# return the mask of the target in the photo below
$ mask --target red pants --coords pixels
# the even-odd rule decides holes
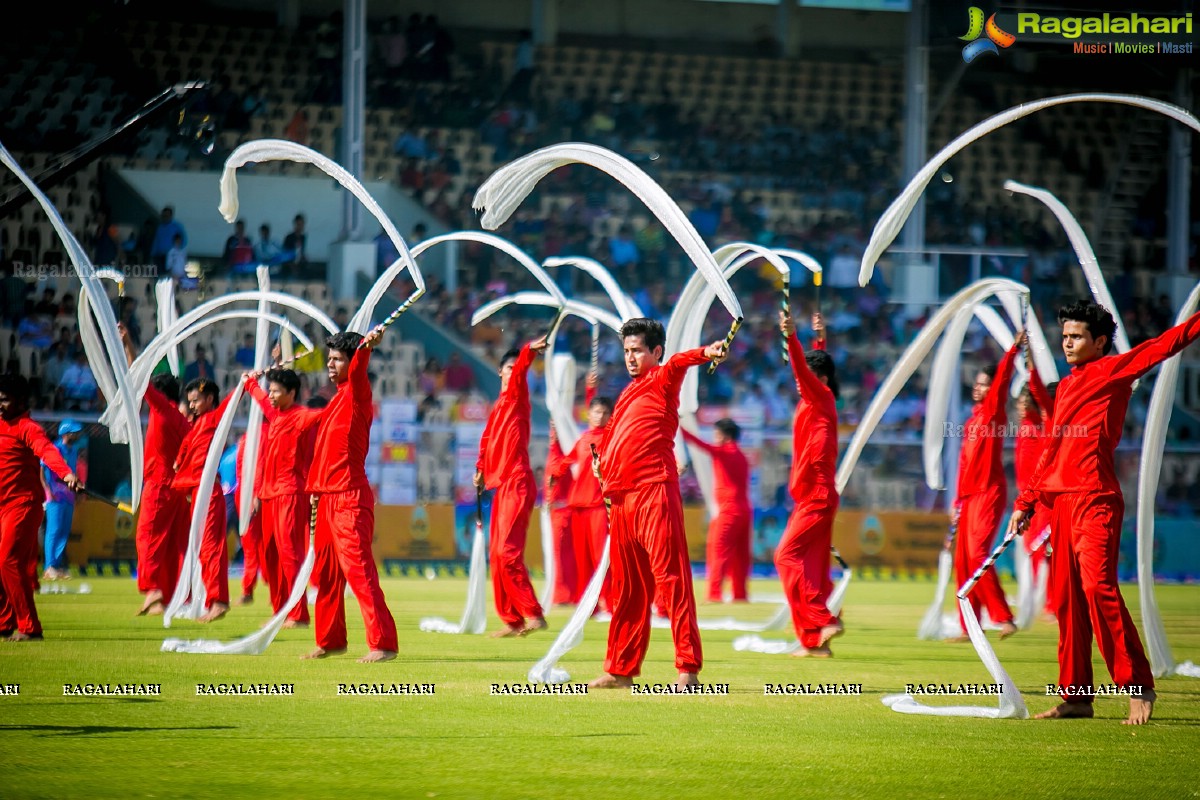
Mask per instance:
[[[200,547],[199,556],[201,567],[201,575],[206,594],[206,608],[210,608],[214,603],[229,604],[228,557],[227,527],[225,499],[216,485],[213,491],[205,518]],[[194,510],[198,488],[193,488],[190,494],[190,513]]]
[[[727,576],[731,584],[732,596],[735,601],[747,601],[747,583],[751,562],[751,510],[747,508],[720,509],[716,517],[710,522],[706,548],[708,581],[707,596],[709,601],[718,602],[722,600],[722,585]]]
[[[264,535],[260,509],[259,513],[251,516],[246,529],[240,540],[243,557],[242,595],[252,597],[254,592],[257,577],[261,573],[265,580],[269,582],[269,577],[262,559],[263,539]]]
[[[577,587],[575,602],[579,601],[601,561],[605,541],[609,534],[608,513],[603,505],[599,506],[577,507],[572,508],[572,530],[576,563]],[[611,612],[612,605],[611,590],[611,572],[606,572],[598,607]]]
[[[957,586],[961,587],[990,554],[1005,510],[1005,486],[992,486],[983,491],[960,498],[960,513],[956,542],[955,565]],[[967,598],[978,619],[981,607],[986,608],[992,623],[1012,622],[1013,616],[994,568],[989,568],[973,588]],[[960,624],[964,633],[966,629],[960,612]]]
[[[490,521],[490,556],[495,604],[499,618],[508,626],[520,626],[525,620],[542,617],[543,612],[532,586],[524,558],[529,522],[536,494],[536,487],[531,475],[519,474],[503,482],[495,492]]]
[[[398,651],[396,626],[382,592],[371,546],[374,530],[374,497],[370,488],[318,495],[319,501],[314,541],[315,556],[314,575],[318,588],[314,609],[316,645],[327,650],[345,650],[347,643],[344,590],[347,582],[357,598],[363,618],[367,643],[371,650]]]
[[[556,576],[553,600],[554,604],[569,604],[574,602],[578,593],[577,589],[578,577],[576,571],[576,559],[572,534],[572,513],[569,507],[550,509],[550,517],[553,528],[553,538]]]
[[[42,629],[33,596],[38,587],[37,566],[39,557],[38,532],[43,520],[44,512],[41,501],[25,499],[0,503],[0,631],[6,632],[19,631],[24,634],[41,636]]]
[[[308,495],[284,495],[263,500],[257,517],[261,519],[263,572],[269,589],[273,612],[277,613],[283,608],[294,587],[296,579],[306,554],[311,507]],[[290,620],[307,623],[309,619],[307,599],[303,593],[299,602],[288,616]]]
[[[808,499],[794,508],[775,553],[774,561],[790,607],[795,631],[801,645],[808,649],[820,647],[820,629],[837,623],[838,618],[829,611],[826,604],[833,587],[830,575],[831,543],[833,524],[839,503],[838,494],[819,487],[812,490]]]
[[[139,592],[147,593],[158,589],[168,602],[174,594],[187,546],[188,527],[187,504],[183,496],[168,485],[148,480],[144,485],[138,512],[136,532],[137,566],[137,586]]]
[[[1032,520],[1023,533],[1023,542],[1027,552],[1030,556],[1032,574],[1036,585],[1037,576],[1041,570],[1048,568],[1049,562],[1046,554],[1051,543],[1047,539],[1036,551],[1032,550],[1049,527],[1050,519],[1050,511],[1040,503],[1036,505]],[[1054,588],[1052,583],[1048,583],[1044,612],[1054,614]]]
[[[1059,627],[1059,686],[1093,686],[1091,647],[1093,634],[1113,682],[1119,686],[1153,688],[1154,680],[1137,631],[1120,593],[1117,580],[1120,536],[1124,509],[1123,499],[1119,493],[1074,493],[1054,495],[1051,517],[1053,551],[1050,581],[1055,588],[1056,610]],[[1091,702],[1093,697],[1063,694],[1063,699],[1072,702]]]
[[[612,497],[611,541],[613,605],[604,670],[614,676],[639,676],[650,638],[651,604],[656,588],[670,620],[676,655],[675,666],[679,672],[698,673],[702,666],[702,650],[679,488],[676,482],[645,485]]]

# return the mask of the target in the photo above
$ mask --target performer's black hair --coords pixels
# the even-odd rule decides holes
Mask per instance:
[[[5,374],[0,374],[0,393],[6,394],[11,400],[14,400],[28,407],[30,391],[28,380],[22,375],[15,373],[7,373]]]
[[[1106,340],[1103,349],[1103,354],[1107,355],[1112,349],[1114,336],[1116,329],[1116,322],[1108,309],[1096,303],[1086,300],[1082,300],[1060,308],[1058,314],[1058,322],[1074,321],[1084,323],[1093,339],[1105,336]]]
[[[265,377],[269,383],[275,383],[279,385],[286,391],[298,395],[301,385],[300,380],[296,372],[290,369],[280,368],[267,370]]]
[[[825,377],[829,388],[836,399],[839,395],[839,389],[836,374],[835,362],[827,352],[822,350],[810,350],[805,353],[805,359],[808,366],[818,377]]]
[[[511,361],[516,361],[520,355],[520,349],[510,349],[505,352],[501,358],[500,362],[501,370],[508,363]]]
[[[184,389],[185,394],[190,394],[193,390],[209,396],[215,405],[219,403],[220,399],[220,391],[216,383],[206,378],[196,378],[189,382]]]
[[[722,433],[728,439],[735,442],[739,441],[741,432],[740,426],[738,426],[736,422],[729,418],[724,418],[717,420],[714,424],[714,428]]]
[[[312,395],[305,403],[306,407],[314,409],[320,409],[325,408],[328,404],[328,399],[321,395]]]
[[[152,377],[150,383],[169,400],[174,403],[180,402],[180,384],[177,378],[171,373],[161,373]]]
[[[647,349],[652,351],[657,347],[663,347],[665,343],[665,330],[661,322],[647,318],[632,318],[624,323],[619,331],[622,339],[629,336],[641,336]]]
[[[997,365],[993,364],[983,366],[978,371],[988,376],[989,380],[994,380],[997,372]]]
[[[606,396],[601,396],[599,395],[594,397],[588,407],[599,406],[610,413],[611,413],[614,407],[614,404],[612,399]]]
[[[348,358],[352,358],[354,351],[358,348],[364,337],[358,333],[350,331],[343,331],[326,338],[326,348],[342,352]]]

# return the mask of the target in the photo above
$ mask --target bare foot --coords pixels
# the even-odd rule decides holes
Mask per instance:
[[[218,602],[211,606],[207,613],[198,618],[197,622],[202,623],[210,623],[219,620],[225,616],[229,610],[229,605]]]
[[[833,655],[831,650],[828,645],[822,645],[815,648],[801,648],[791,653],[791,657],[800,658],[812,657],[815,658],[829,658]]]
[[[141,616],[147,615],[152,607],[157,604],[161,607],[163,599],[163,593],[158,590],[152,590],[146,595],[143,606],[136,615]]]
[[[970,642],[970,637],[966,635],[962,635],[948,638],[942,640],[948,643],[966,643]]]
[[[41,581],[46,582],[52,582],[58,579],[57,572],[52,568],[47,568],[41,577]]]
[[[396,651],[375,650],[371,650],[365,655],[357,659],[358,663],[374,663],[394,660],[398,655]]]
[[[701,685],[700,684],[697,673],[689,672],[680,672],[674,686],[682,688]]]
[[[632,677],[626,676],[619,676],[606,673],[592,680],[588,685],[589,689],[612,689],[627,688],[633,686],[633,681]]]
[[[301,660],[309,660],[322,659],[331,656],[343,654],[346,652],[346,647],[326,649],[318,646],[311,651],[301,656]]]
[[[835,624],[826,626],[821,629],[819,642],[820,646],[824,646],[833,638],[840,636],[844,633],[844,627],[839,620]]]
[[[1095,715],[1092,703],[1075,703],[1065,702],[1049,710],[1036,715],[1033,719],[1057,719],[1080,718],[1091,718]]]
[[[520,630],[519,635],[523,637],[528,635],[536,631],[548,628],[546,620],[542,617],[538,617],[531,620],[528,620]]]
[[[282,627],[286,629],[307,629],[309,626],[309,622],[288,619],[283,623]]]
[[[1019,629],[1017,627],[1012,621],[1000,624],[999,637],[1002,640],[1006,639],[1017,633]]]
[[[166,606],[163,602],[159,601],[152,604],[145,610],[145,614],[151,616],[159,616],[164,614]]]
[[[238,605],[244,606],[247,605],[251,605],[253,602],[253,595],[245,594],[238,599]]]
[[[521,635],[523,628],[519,626],[512,626],[510,625],[500,630],[492,632],[490,635],[491,638],[509,638]]]
[[[1144,689],[1141,697],[1130,697],[1130,712],[1128,718],[1121,723],[1127,725],[1143,725],[1151,719],[1154,704],[1157,698],[1156,692],[1151,689]]]
[[[10,642],[40,641],[44,638],[42,634],[28,634],[17,630],[6,637],[5,641]]]

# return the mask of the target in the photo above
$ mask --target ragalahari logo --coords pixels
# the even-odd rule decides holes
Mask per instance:
[[[985,25],[983,12],[980,8],[972,6],[969,10],[969,28],[967,33],[959,38],[970,43],[963,48],[962,54],[965,62],[970,63],[979,56],[985,53],[999,54],[997,47],[1008,48],[1016,41],[1016,37],[1000,28],[995,21],[995,13],[988,17]],[[987,38],[981,38],[985,33]]]

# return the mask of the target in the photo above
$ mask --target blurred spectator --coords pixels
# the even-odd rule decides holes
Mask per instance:
[[[305,232],[305,217],[301,214],[297,214],[293,221],[293,229],[285,238],[283,244],[282,264],[286,267],[292,265],[299,267],[307,264],[307,236]]]
[[[246,265],[251,265],[255,257],[253,244],[245,231],[245,221],[238,219],[235,224],[235,231],[226,241],[224,249],[224,259],[227,266],[235,271],[240,271],[236,268]]]
[[[260,226],[258,239],[253,243],[253,258],[256,263],[269,266],[279,264],[286,256],[281,249],[278,243],[271,238],[270,226],[264,223]]]
[[[195,360],[187,364],[184,369],[183,382],[185,385],[189,382],[198,378],[206,378],[212,380],[216,379],[215,371],[212,364],[206,359],[206,350],[203,345],[197,345],[195,349]]]
[[[98,393],[97,385],[93,374],[88,364],[86,355],[82,350],[77,352],[71,364],[64,370],[58,386],[58,396],[62,407],[71,410],[90,410],[95,407]]]
[[[249,370],[254,368],[256,351],[254,334],[245,334],[241,345],[235,352],[234,360],[236,364],[244,369]]]
[[[285,129],[283,138],[305,146],[309,146],[310,134],[310,130],[308,117],[305,109],[298,109],[293,115]]]
[[[474,374],[470,366],[463,362],[459,353],[455,350],[449,357],[444,376],[444,387],[448,392],[465,393],[470,391],[473,385]]]
[[[187,235],[183,225],[174,218],[174,211],[172,207],[168,206],[162,209],[159,222],[154,231],[150,252],[151,260],[159,269],[161,274],[166,274],[166,261],[167,255],[174,245],[175,237],[179,236],[184,247],[187,245]]]
[[[187,278],[187,270],[188,254],[181,234],[174,234],[172,245],[166,256],[166,269],[169,275],[180,284]]]

